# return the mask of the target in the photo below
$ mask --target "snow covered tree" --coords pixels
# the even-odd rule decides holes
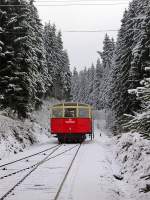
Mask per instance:
[[[142,68],[142,72],[144,73],[143,79],[140,82],[140,86],[135,89],[131,89],[128,91],[131,96],[136,96],[137,101],[141,102],[140,103],[140,108],[138,112],[134,112],[134,115],[125,115],[125,116],[129,122],[124,125],[124,126],[127,130],[131,130],[138,131],[144,135],[144,137],[150,139],[150,88],[150,57],[149,53],[150,43],[150,4],[146,9],[145,17],[141,25],[141,33],[139,37],[138,45],[136,45],[136,52],[134,49],[133,53],[133,57],[136,62],[133,62],[137,69],[140,65],[139,72]]]
[[[86,88],[87,86],[87,99],[85,99],[85,102],[91,104],[89,105],[93,105],[95,99],[93,91],[94,91],[94,85],[95,87],[94,83],[95,77],[96,76],[95,71],[95,67],[93,63],[92,63],[91,67],[87,70],[87,75],[86,82],[87,80],[86,86],[87,84]]]
[[[46,52],[46,59],[48,71],[48,74],[50,74],[52,78],[52,85],[54,89],[54,85],[56,81],[56,78],[55,77],[58,69],[55,50],[56,40],[56,30],[55,26],[51,26],[51,24],[49,23],[47,24],[45,24],[44,29],[44,44]],[[52,87],[51,90],[49,92],[49,96],[56,96],[52,90]]]
[[[85,68],[84,70],[79,72],[79,85],[78,100],[79,102],[86,103],[88,94],[87,91],[88,91],[87,86],[87,69]]]
[[[71,90],[72,98],[75,102],[76,101],[83,103],[87,103],[93,105],[94,101],[95,101],[94,90],[95,73],[96,71],[94,65],[92,64],[90,68],[86,69],[86,68],[78,73],[75,67],[72,77],[72,88]]]
[[[107,68],[111,68],[112,60],[114,52],[115,46],[114,39],[110,39],[108,35],[106,34],[104,39],[103,46],[103,50],[102,52],[98,51],[98,53],[100,56],[102,60],[102,64],[104,69]]]
[[[148,1],[146,0],[142,1],[138,0],[133,0],[130,4],[128,11],[125,11],[120,31],[119,31],[114,60],[116,61],[113,68],[112,77],[112,86],[111,93],[113,94],[112,99],[112,107],[116,120],[117,124],[116,126],[118,130],[123,122],[124,114],[125,113],[131,114],[140,108],[140,102],[133,96],[131,97],[128,93],[128,89],[132,88],[137,87],[144,74],[143,70],[139,61],[139,52],[138,48],[140,40],[141,30],[141,24],[145,17],[146,9],[148,5]]]
[[[48,72],[51,75],[52,79],[52,86],[50,91],[49,89],[49,95],[55,97],[59,99],[68,99],[70,95],[71,85],[71,76],[69,60],[67,52],[63,49],[63,45],[61,33],[60,31],[57,33],[55,25],[51,25],[50,22],[47,24],[45,24],[44,31],[44,41],[46,52],[46,56]]]
[[[48,70],[46,62],[46,53],[44,45],[43,30],[43,26],[41,23],[41,19],[40,21],[39,16],[36,8],[33,3],[35,1],[33,0],[30,1],[31,17],[29,23],[30,23],[30,27],[34,33],[34,41],[32,41],[32,48],[34,49],[35,53],[34,62],[36,65],[38,72],[37,71],[36,82],[36,91],[37,91],[36,95],[36,99],[37,101],[36,106],[38,106],[38,104],[42,103],[42,98],[44,98],[47,94],[51,88],[52,83],[52,79],[51,74],[48,73]]]
[[[98,96],[99,100],[99,105],[98,107],[102,109],[103,108],[108,109],[108,101],[109,97],[108,92],[109,94],[110,79],[112,67],[114,52],[115,48],[115,44],[114,39],[110,39],[110,37],[106,34],[104,39],[103,46],[103,51],[98,53],[100,56],[102,61],[102,65],[103,77],[102,75],[101,80],[99,92]]]
[[[43,97],[52,96],[52,85],[58,97],[60,93],[61,98],[69,98],[70,89],[71,75],[69,68],[69,61],[67,53],[63,50],[63,46],[60,31],[57,35],[55,26],[50,26],[49,24],[45,27],[44,38],[43,37],[43,27],[39,18],[37,10],[34,5],[34,0],[0,0],[1,7],[0,8],[0,79],[0,107],[5,108],[9,107],[12,110],[17,113],[20,118],[28,117],[31,111],[39,107],[42,103]]]
[[[63,94],[62,98],[65,100],[70,100],[71,96],[71,79],[72,75],[70,71],[70,66],[69,59],[68,55],[66,51],[63,51],[62,64],[62,73],[61,71],[62,82],[63,88],[62,86]]]
[[[80,86],[79,85],[79,75],[77,71],[76,66],[73,71],[71,82],[71,94],[72,100],[76,102],[77,100],[78,102],[78,95]]]
[[[94,108],[99,109],[101,108],[99,95],[101,87],[100,89],[100,85],[103,77],[103,70],[102,65],[100,61],[100,59],[97,59],[96,67],[95,72],[94,86],[93,95],[94,99],[93,104]]]
[[[29,28],[29,24],[27,20],[30,15],[30,9],[28,3],[25,1],[13,0],[11,1],[1,1],[1,5],[9,5],[5,7],[1,7],[1,12],[5,13],[5,26],[3,30],[2,40],[4,44],[3,55],[6,59],[3,59],[1,63],[0,78],[0,87],[1,97],[2,97],[0,102],[2,107],[9,107],[18,112],[19,115],[25,117],[32,107],[32,95],[34,92],[34,87],[32,87],[32,83],[30,73],[31,68],[29,67],[31,63],[31,59],[27,56],[26,51],[30,48],[27,43],[28,43],[30,34],[28,32]],[[12,5],[18,5],[20,6],[11,6]]]

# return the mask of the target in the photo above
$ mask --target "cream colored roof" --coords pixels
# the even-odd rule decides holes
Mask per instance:
[[[63,102],[65,103],[57,104],[53,105],[53,107],[57,107],[66,106],[83,106],[87,107],[91,105],[83,103],[71,102]]]

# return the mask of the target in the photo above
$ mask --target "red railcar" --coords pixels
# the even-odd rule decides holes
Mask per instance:
[[[89,134],[92,140],[94,136],[93,131],[93,127],[92,110],[91,106],[87,104],[75,103],[64,103],[62,104],[57,104],[52,107],[51,117],[50,121],[51,127],[51,134],[56,136],[58,138],[59,142],[76,141],[79,142],[83,141],[86,137],[87,134]]]

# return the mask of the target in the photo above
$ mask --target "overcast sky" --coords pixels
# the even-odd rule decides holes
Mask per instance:
[[[76,1],[70,0],[53,0],[55,1],[49,0],[35,0],[39,3],[36,3],[39,13],[40,17],[44,25],[45,22],[51,21],[51,23],[56,23],[57,29],[61,29],[63,36],[64,48],[67,49],[70,58],[71,70],[75,65],[78,69],[78,70],[82,69],[86,66],[87,67],[91,66],[93,61],[94,65],[98,57],[97,51],[102,49],[102,45],[105,33],[105,30],[118,30],[120,27],[123,14],[125,8],[128,8],[129,0],[96,0],[97,1],[91,0],[74,0]],[[91,31],[104,30],[104,32],[65,32],[70,30],[81,31]],[[116,39],[117,33],[116,31],[110,32],[106,32],[112,37]],[[95,5],[82,5],[84,4],[97,4]],[[70,5],[71,4],[83,4],[81,5]],[[116,5],[110,5],[111,4],[118,4]],[[109,5],[103,5],[108,3]],[[48,6],[53,5],[55,6]]]

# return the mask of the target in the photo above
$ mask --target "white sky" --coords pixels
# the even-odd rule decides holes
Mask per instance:
[[[43,23],[50,21],[56,24],[57,29],[61,29],[63,37],[64,47],[68,52],[70,60],[71,68],[72,70],[75,65],[78,69],[78,70],[82,69],[86,66],[87,67],[91,66],[91,62],[95,63],[98,57],[97,51],[102,49],[102,45],[105,33],[106,32],[94,32],[90,33],[84,32],[73,33],[64,31],[71,30],[108,30],[112,29],[115,30],[120,28],[122,16],[125,8],[128,8],[129,0],[95,0],[97,1],[92,0],[76,0],[73,2],[73,0],[60,0],[62,1],[57,0],[49,2],[53,0],[35,0],[40,3],[36,4],[39,11],[40,18],[41,18]],[[49,5],[60,5],[69,4],[65,2],[75,3],[78,1],[78,4],[109,4],[115,3],[116,4],[122,4],[120,5],[85,5],[63,6],[46,6]],[[116,39],[117,32],[108,32],[108,34]]]

